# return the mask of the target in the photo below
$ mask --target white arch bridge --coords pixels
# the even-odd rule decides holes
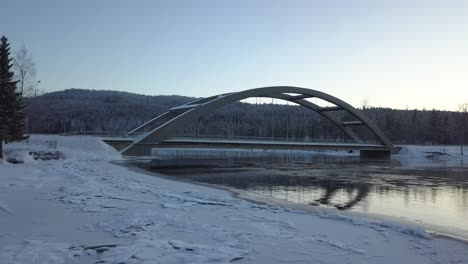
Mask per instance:
[[[272,149],[297,149],[308,150],[319,149],[342,150],[360,150],[361,156],[372,157],[388,157],[399,152],[383,132],[367,117],[359,110],[345,102],[331,95],[315,90],[297,87],[285,86],[274,86],[253,89],[237,92],[218,95],[194,101],[175,107],[145,123],[128,133],[126,138],[110,138],[104,140],[121,151],[124,156],[150,156],[152,148],[217,148]],[[217,109],[229,104],[253,97],[275,98],[295,103],[318,113],[333,123],[355,142],[351,143],[335,143],[293,142],[261,140],[229,140],[174,138],[177,130]],[[352,128],[363,125],[368,128],[379,142],[378,144],[369,144],[364,142]],[[343,121],[333,112],[343,110],[353,116],[355,120],[351,121]],[[334,106],[323,107],[311,102],[309,98],[318,98],[331,104]]]

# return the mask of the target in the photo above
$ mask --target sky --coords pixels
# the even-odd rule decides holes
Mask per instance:
[[[369,105],[380,107],[456,110],[459,104],[468,102],[468,1],[436,0],[414,1],[344,0],[305,1],[247,0],[169,0],[165,1],[147,0],[93,0],[71,1],[65,0],[49,1],[1,0],[0,33],[8,37],[13,50],[24,44],[32,54],[37,67],[40,88],[50,91],[78,88],[125,91],[149,95],[170,94],[201,97],[265,86],[287,85],[305,87],[329,93],[357,107],[366,99]]]

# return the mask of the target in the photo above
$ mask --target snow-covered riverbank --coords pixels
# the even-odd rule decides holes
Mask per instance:
[[[0,263],[115,263],[356,263],[468,263],[468,245],[454,240],[433,238],[419,227],[411,227],[389,222],[378,222],[332,212],[328,213],[310,213],[277,206],[259,205],[236,198],[226,191],[182,182],[173,181],[133,171],[108,162],[121,157],[97,138],[82,137],[33,136],[30,149],[42,150],[55,147],[64,154],[64,160],[36,161],[28,157],[25,144],[7,145],[7,153],[18,155],[25,160],[24,164],[0,164]]]

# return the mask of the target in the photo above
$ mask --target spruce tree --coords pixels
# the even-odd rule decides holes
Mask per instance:
[[[10,55],[10,50],[7,37],[3,36],[0,40],[0,158],[3,158],[3,141],[8,142],[23,140],[27,137],[24,136],[24,119],[25,115],[23,111],[24,106],[23,106],[20,94],[16,90],[16,86],[17,82],[13,78],[14,73],[11,69],[12,67]]]

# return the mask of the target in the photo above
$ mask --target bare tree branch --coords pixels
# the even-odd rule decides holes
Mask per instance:
[[[459,112],[462,112],[467,113],[468,111],[468,102],[464,102],[466,103],[459,104],[458,109]]]
[[[17,50],[13,59],[13,65],[15,73],[15,77],[18,81],[18,88],[20,93],[24,96],[30,96],[34,95],[35,83],[36,83],[35,78],[37,73],[36,66],[29,51],[26,47],[24,43],[23,43],[20,49]]]

